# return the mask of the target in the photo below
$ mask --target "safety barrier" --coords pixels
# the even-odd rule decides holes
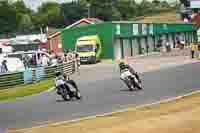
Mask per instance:
[[[23,76],[24,76],[23,72],[15,72],[17,73],[13,73],[1,74],[0,77],[0,86],[1,88],[9,86],[19,85],[20,84],[24,84],[24,80]]]
[[[74,60],[61,64],[54,66],[42,67],[33,68],[25,70],[26,71],[10,73],[0,74],[0,88],[6,88],[17,85],[28,84],[32,83],[46,79],[55,77],[55,71],[60,71],[66,74],[66,75],[70,75],[74,73],[78,70],[78,66],[76,65],[78,62],[77,58],[76,60],[75,58]]]

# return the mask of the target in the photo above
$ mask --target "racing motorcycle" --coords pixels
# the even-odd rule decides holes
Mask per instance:
[[[142,83],[138,80],[140,79],[135,78],[137,77],[131,73],[129,69],[125,69],[121,71],[120,76],[121,80],[123,80],[131,92],[132,90],[133,92],[134,88],[138,88],[136,89],[141,90],[144,89],[142,87]]]
[[[76,98],[77,100],[81,99],[81,95],[79,90],[78,89],[78,88],[73,80],[71,80],[67,79],[67,80],[64,78],[56,78],[55,81],[55,85],[57,90],[57,94],[61,96],[62,96],[62,97],[65,101],[69,101],[73,99],[71,98]]]

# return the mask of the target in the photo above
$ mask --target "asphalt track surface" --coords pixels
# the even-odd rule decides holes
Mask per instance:
[[[0,129],[12,129],[27,128],[40,125],[68,120],[77,118],[90,116],[98,114],[105,113],[117,110],[126,108],[130,106],[132,107],[150,103],[170,98],[192,92],[200,88],[200,63],[193,64],[186,64],[188,65],[174,67],[162,69],[158,71],[150,72],[143,73],[141,76],[144,84],[144,91],[131,92],[127,91],[127,88],[123,82],[119,78],[119,74],[113,65],[95,66],[90,67],[86,67],[81,71],[80,75],[73,76],[77,82],[83,96],[83,99],[80,101],[64,102],[60,97],[56,95],[54,91],[33,96],[23,98],[16,100],[6,101],[0,102]]]

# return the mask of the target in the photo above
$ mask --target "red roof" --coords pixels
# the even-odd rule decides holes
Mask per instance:
[[[102,20],[95,18],[82,18],[85,19],[91,22],[95,23],[99,23],[104,22]]]
[[[57,32],[56,28],[50,27],[48,27],[48,31],[47,36],[49,37],[57,33],[58,31]]]
[[[88,24],[93,24],[102,23],[103,21],[99,19],[95,18],[82,18],[82,19],[66,27],[65,29],[69,29],[74,27],[84,22]],[[53,34],[49,36],[48,37],[48,38],[52,38],[60,34],[60,32],[57,32]]]
[[[0,48],[6,47],[6,45],[0,43]]]
[[[85,22],[89,24],[93,24],[102,23],[103,21],[99,19],[95,18],[82,18],[82,19],[76,22],[71,25],[70,25],[64,29],[69,29],[74,27],[84,22]]]
[[[0,39],[0,45],[4,45],[4,46],[8,45],[8,39]]]

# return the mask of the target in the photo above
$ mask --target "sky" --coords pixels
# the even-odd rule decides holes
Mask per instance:
[[[24,1],[27,6],[28,7],[34,10],[36,10],[38,6],[39,6],[43,3],[41,2],[51,1],[61,3],[65,2],[69,2],[73,0],[24,0]],[[137,2],[141,2],[143,0],[134,0]],[[166,0],[170,2],[174,1],[176,0]]]
[[[34,10],[36,10],[38,6],[39,6],[43,3],[41,2],[51,1],[60,3],[69,2],[72,0],[24,0],[24,1],[27,6],[28,7]]]

